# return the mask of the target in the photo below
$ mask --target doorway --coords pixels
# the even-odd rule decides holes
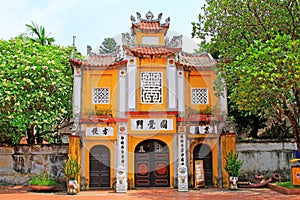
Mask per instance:
[[[90,164],[90,183],[89,187],[92,189],[110,188],[110,153],[109,149],[105,146],[101,145],[97,145],[92,148],[90,152],[89,158]]]
[[[135,187],[170,187],[169,156],[169,151],[168,147],[164,142],[157,140],[153,140],[149,139],[151,140],[146,140],[138,144],[135,149]]]
[[[194,148],[193,155],[194,161],[193,159],[194,167],[195,168],[195,164],[197,160],[203,160],[204,175],[205,181],[205,185],[208,186],[213,186],[212,176],[213,178],[212,171],[212,154],[211,150],[209,146],[204,144],[199,144]],[[195,184],[195,179],[194,181],[194,186]],[[194,173],[195,172],[195,169],[194,169]],[[195,173],[194,174],[195,177]]]

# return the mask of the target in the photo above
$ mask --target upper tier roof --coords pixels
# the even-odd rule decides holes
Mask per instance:
[[[152,12],[148,11],[146,14],[146,19],[142,19],[141,16],[142,15],[138,12],[136,13],[137,15],[137,19],[131,15],[131,17],[132,27],[134,31],[138,30],[142,32],[161,32],[161,31],[166,33],[169,27],[170,22],[170,18],[168,17],[165,21],[165,23],[161,23],[161,21],[162,13],[159,14],[157,19],[153,19],[154,15],[153,16]]]

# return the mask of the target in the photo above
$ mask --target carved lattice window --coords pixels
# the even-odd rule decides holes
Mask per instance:
[[[154,104],[162,104],[163,102],[163,89],[162,76],[163,76],[162,72],[142,72],[141,75],[141,103]]]
[[[208,104],[208,88],[192,88],[192,104]]]
[[[110,102],[110,88],[93,88],[92,95],[92,100],[93,104],[109,104]]]

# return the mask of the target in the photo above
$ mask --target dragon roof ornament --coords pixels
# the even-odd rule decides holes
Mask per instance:
[[[142,15],[138,12],[136,12],[136,17],[137,15],[136,19],[132,14],[130,18],[132,23],[137,25],[141,23],[139,22],[161,22],[162,16],[163,14],[162,13],[158,14],[158,18],[156,19],[154,19],[154,16],[152,12],[150,11],[148,11],[145,16],[146,18],[147,19],[142,19],[141,16]],[[168,26],[170,22],[170,17],[169,17],[165,19],[165,23],[160,23],[161,26]]]

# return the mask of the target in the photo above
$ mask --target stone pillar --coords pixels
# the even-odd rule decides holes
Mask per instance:
[[[128,146],[127,141],[128,141],[127,137],[126,126],[121,124],[119,127],[119,131],[117,145],[117,150],[118,154],[117,159],[117,167],[118,165],[116,172],[116,192],[119,193],[126,193],[127,191],[128,186],[127,175],[128,170],[127,159],[127,152]]]
[[[178,129],[179,130],[178,137],[178,178],[178,190],[179,192],[183,192],[188,191],[188,173],[186,163],[187,156],[186,155],[186,140],[185,127],[183,126],[179,126]]]
[[[72,135],[79,135],[80,127],[79,123],[80,119],[79,119],[81,107],[81,71],[80,67],[76,67],[78,66],[74,67],[74,71],[73,86],[73,98],[72,102],[73,112],[73,119],[74,121],[73,126],[71,131]]]

